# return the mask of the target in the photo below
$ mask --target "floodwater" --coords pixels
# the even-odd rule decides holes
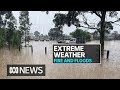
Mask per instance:
[[[1,49],[0,52],[0,79],[120,79],[120,52],[120,41],[116,41],[105,41],[105,50],[110,50],[109,59],[106,59],[106,52],[104,58],[101,63],[102,64],[88,63],[90,64],[80,63],[53,63],[53,51],[52,53],[53,48],[53,44],[57,44],[56,43],[55,41],[31,41],[30,44],[31,45],[33,46],[33,53],[31,52],[31,48],[29,47],[23,47],[21,51],[19,53],[19,50],[11,49],[10,51],[7,49]],[[46,68],[46,75],[44,76],[7,76],[7,65],[10,64],[45,64]],[[91,44],[100,43],[98,42],[100,41],[92,41],[87,43]],[[47,54],[45,54],[45,47],[47,47]]]

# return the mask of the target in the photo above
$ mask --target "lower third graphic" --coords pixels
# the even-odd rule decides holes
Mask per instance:
[[[45,65],[7,65],[7,76],[45,76]]]

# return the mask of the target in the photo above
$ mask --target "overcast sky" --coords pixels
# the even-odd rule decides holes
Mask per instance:
[[[55,14],[57,11],[50,11],[49,14],[44,13],[46,12],[36,11],[29,11],[29,15],[30,21],[32,24],[30,32],[33,33],[35,32],[33,31],[38,31],[41,33],[39,34],[44,34],[44,35],[48,34],[49,30],[54,27],[53,19]],[[89,14],[85,16],[88,17],[88,21],[93,23],[97,23],[99,20],[99,18],[94,15]],[[69,33],[75,30],[76,28],[76,27],[72,25],[71,27],[67,27],[66,24],[63,29],[63,33],[69,35]],[[17,24],[19,24],[19,11],[13,11],[13,13],[15,17],[17,20]],[[112,32],[114,31],[118,31],[120,34],[120,26],[114,25],[114,28]],[[66,11],[62,11],[62,13],[66,13]],[[88,31],[92,32],[95,30],[90,30]],[[120,18],[120,13],[118,15]],[[109,18],[106,19],[109,20]],[[114,18],[113,19],[114,21]]]

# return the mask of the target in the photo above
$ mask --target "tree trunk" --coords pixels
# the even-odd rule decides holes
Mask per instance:
[[[9,40],[8,45],[9,51],[10,49],[10,42]]]
[[[21,46],[22,42],[21,39],[22,41],[22,36],[20,36],[19,48],[19,52],[21,49],[22,44]]]
[[[100,38],[101,50],[101,54],[102,58],[104,54],[104,39],[105,35],[104,37],[105,33],[105,27],[104,23],[105,21],[106,11],[101,11],[102,16],[101,19],[101,25]]]
[[[25,48],[26,46],[26,29],[25,31]]]

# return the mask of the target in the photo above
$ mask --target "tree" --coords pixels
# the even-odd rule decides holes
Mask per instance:
[[[100,21],[97,27],[91,27],[88,23],[86,19],[85,19],[85,23],[88,27],[99,30],[100,36],[101,52],[101,54],[103,58],[104,50],[104,46],[105,32],[108,31],[110,28],[112,31],[113,27],[112,24],[114,24],[119,21],[120,21],[120,17],[119,19],[117,16],[118,13],[115,11],[93,11],[89,12],[92,13],[93,15],[93,13],[98,17],[100,18]],[[107,13],[109,17],[117,17],[117,20],[113,21],[106,21]],[[83,14],[84,18],[86,17],[84,16]],[[100,29],[99,27],[100,25]]]
[[[68,11],[68,12],[67,14],[63,14],[65,15],[64,18],[59,15],[60,14],[55,14],[57,15],[54,19],[54,21],[57,21],[53,23],[55,23],[55,26],[61,24],[63,27],[66,23],[68,26],[75,25],[77,27],[79,27],[91,29],[99,30],[100,34],[100,38],[101,50],[101,54],[103,57],[104,47],[104,41],[105,31],[105,27],[106,27],[110,26],[111,28],[111,25],[116,23],[116,22],[120,21],[120,17],[119,19],[117,16],[118,13],[115,11]],[[98,18],[99,16],[100,22],[100,27],[94,24],[94,25],[89,24],[86,17],[85,18],[85,14],[89,14],[87,13],[95,14]],[[107,16],[112,17],[110,18],[115,17],[116,17],[117,20],[113,21],[106,21],[106,18]],[[79,16],[81,16],[83,20],[84,21],[79,21],[78,15]],[[56,23],[61,19],[65,21],[61,21],[63,22],[62,24],[60,23]],[[55,18],[58,17],[60,18]]]
[[[14,40],[13,42],[14,34],[15,32],[17,27],[16,24],[17,22],[15,18],[12,13],[12,11],[6,14],[6,19],[8,19],[7,24],[7,26],[6,31],[7,29],[6,33],[7,31],[6,37],[6,41],[8,42],[9,50],[12,44],[13,48],[14,46]]]
[[[1,11],[0,12],[0,48],[4,46],[5,44],[5,33],[4,35],[5,31],[5,28],[3,28],[4,26],[4,21],[2,17],[3,17],[4,14],[5,16],[5,12]]]
[[[5,46],[8,41],[6,40],[8,40],[7,37],[7,28],[6,30],[7,24],[11,16],[12,11],[0,11],[0,45],[1,47]]]
[[[51,38],[55,40],[60,39],[58,38],[62,37],[63,31],[58,28],[51,28],[48,34],[50,37]]]
[[[105,33],[110,33],[111,30],[113,30],[113,25],[109,22],[104,22],[105,26]],[[96,31],[100,33],[101,29],[100,31],[101,23],[100,21],[97,26],[98,28]]]
[[[58,14],[55,14],[54,18],[56,19],[53,19],[54,24],[55,22],[55,27],[63,27],[66,21],[65,17],[66,19],[66,15],[64,14],[56,13]]]
[[[5,30],[5,29],[0,28],[0,48],[4,46],[6,41],[5,38],[5,34],[4,36]]]
[[[85,39],[85,41],[90,41],[90,39],[91,37],[89,32],[81,30],[82,29],[76,29],[76,30],[70,33],[71,36],[72,34],[72,37],[76,38],[80,37],[80,38],[84,37]]]
[[[16,31],[14,31],[12,39],[13,44],[12,42],[12,45],[13,47],[20,48],[21,44],[21,43],[20,39],[21,41],[20,37],[20,33],[17,29]]]
[[[39,37],[40,35],[41,34],[37,31],[34,32],[35,37]]]
[[[32,24],[30,23],[29,16],[29,12],[27,11],[21,11],[20,14],[19,18],[20,28],[19,26],[21,33],[21,38],[24,34],[25,38],[25,46],[26,48],[27,36],[29,35],[30,27]]]
[[[16,37],[15,33],[16,34],[17,31],[18,33],[16,23],[17,22],[14,16],[13,15],[12,11],[0,11],[0,47],[2,47],[7,45],[9,48],[10,51],[10,47],[14,47],[17,46],[18,48],[19,44],[19,39],[18,41],[19,37]]]
[[[9,15],[8,17],[9,13],[11,13],[11,11],[0,11],[0,28],[5,28],[6,24],[6,19],[9,19]],[[2,18],[5,17],[4,19]]]

